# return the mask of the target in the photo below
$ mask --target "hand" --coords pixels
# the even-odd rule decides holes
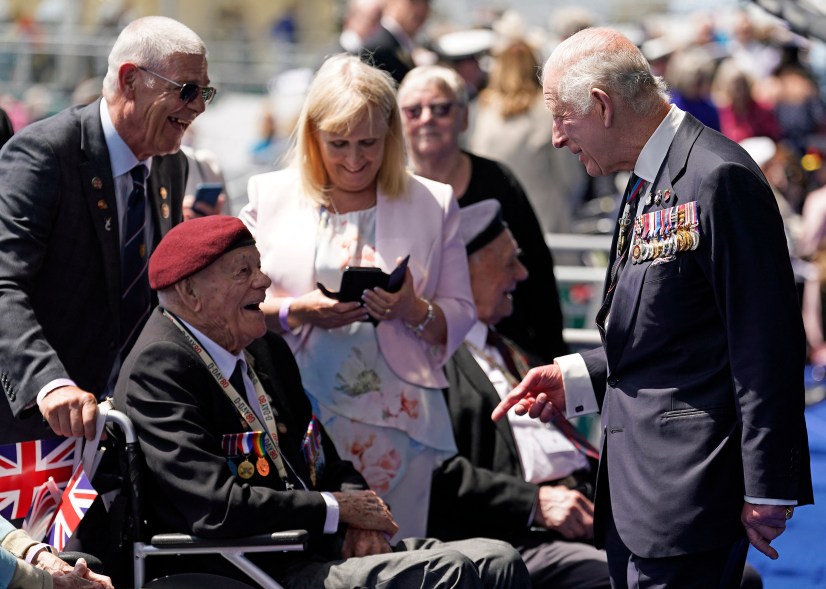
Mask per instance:
[[[516,415],[528,414],[531,418],[538,418],[543,422],[549,422],[556,412],[565,413],[565,406],[564,386],[560,369],[556,363],[531,369],[523,379],[497,406],[494,410],[491,417],[493,421],[497,421],[506,415],[507,411],[514,406]]]
[[[419,324],[426,315],[427,305],[415,294],[412,275],[409,268],[406,268],[404,280],[398,292],[392,293],[378,287],[371,290],[365,290],[362,298],[365,310],[376,320],[385,320],[400,319],[411,324]],[[402,258],[398,258],[397,264],[401,262]]]
[[[369,530],[388,533],[391,537],[398,531],[398,527],[385,503],[374,491],[340,492],[332,493],[339,503],[340,515],[340,520],[350,526],[365,530]]]
[[[295,317],[299,324],[308,324],[326,329],[338,328],[367,318],[367,314],[358,302],[340,302],[325,296],[320,290],[316,289],[293,300],[290,306],[290,317]]]
[[[69,587],[102,587],[106,589],[113,589],[111,579],[107,576],[101,575],[94,572],[89,569],[84,559],[78,559],[77,564],[74,568],[68,563],[58,557],[47,550],[43,550],[37,554],[34,561],[34,565],[50,574],[53,577],[57,577],[72,574],[79,574],[78,571],[85,571],[79,575],[87,580],[97,583],[99,585],[66,585]],[[82,563],[83,568],[78,570],[78,565]]]
[[[204,202],[199,202],[196,204],[194,195],[188,195],[184,196],[182,204],[184,222],[185,221],[204,216],[215,215],[221,214],[224,205],[226,201],[226,195],[222,192],[218,197],[215,205],[210,205]]]
[[[96,421],[98,412],[97,401],[94,395],[75,386],[64,386],[53,389],[38,406],[44,418],[52,429],[58,436],[73,437],[78,437],[82,436],[91,441],[95,439]]]
[[[60,571],[54,571],[49,568],[41,567],[38,562],[38,568],[42,568],[51,575],[54,589],[114,589],[109,577],[102,576],[90,571],[84,559],[79,558],[74,568],[56,557],[53,557],[63,564]]]
[[[753,504],[746,502],[741,513],[741,521],[744,525],[749,542],[758,550],[773,560],[779,557],[778,552],[769,543],[782,534],[786,527],[786,505],[771,505]]]
[[[594,504],[578,491],[561,486],[541,486],[539,490],[538,503],[534,520],[537,525],[558,532],[568,540],[589,540],[593,538],[593,524]]]
[[[366,530],[350,526],[346,531],[341,553],[341,558],[368,556],[376,554],[384,554],[392,551],[385,533],[372,530]]]

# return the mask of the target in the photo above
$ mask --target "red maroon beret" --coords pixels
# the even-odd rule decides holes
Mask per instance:
[[[197,218],[178,224],[164,236],[150,258],[148,272],[150,285],[153,289],[161,290],[207,267],[227,252],[237,248],[256,244],[253,237],[241,220],[236,217],[223,215],[213,215]]]

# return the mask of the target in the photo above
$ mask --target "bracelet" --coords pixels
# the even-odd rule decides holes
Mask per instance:
[[[434,307],[431,302],[426,299],[422,298],[421,300],[427,304],[427,312],[426,316],[421,323],[417,325],[413,325],[409,323],[405,322],[405,325],[415,333],[417,337],[420,337],[427,326],[435,317]]]
[[[291,332],[291,328],[288,322],[288,315],[290,306],[294,299],[293,297],[287,297],[282,303],[279,309],[279,323],[282,329],[287,333]]]

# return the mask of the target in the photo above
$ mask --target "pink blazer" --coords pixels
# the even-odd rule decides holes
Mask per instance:
[[[381,321],[377,327],[378,343],[389,366],[403,380],[423,387],[442,388],[448,385],[441,368],[461,343],[475,320],[475,308],[470,287],[466,253],[458,232],[459,210],[449,185],[410,175],[407,192],[396,198],[389,198],[380,192],[377,199],[376,222],[376,253],[378,266],[388,273],[395,267],[396,259],[410,254],[409,265],[417,294],[438,305],[447,319],[447,344],[439,346],[428,344],[417,337],[399,320]],[[310,198],[301,195],[297,172],[290,169],[252,176],[249,181],[248,192],[249,202],[238,215],[255,236],[263,270],[273,281],[267,297],[299,296],[316,288],[314,265],[317,229],[320,218],[320,206]],[[313,327],[303,326],[297,333],[284,335],[294,352],[298,351]]]

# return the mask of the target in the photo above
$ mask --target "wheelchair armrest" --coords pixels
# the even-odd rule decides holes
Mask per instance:
[[[302,550],[306,550],[308,538],[308,532],[304,530],[291,530],[238,538],[203,538],[181,533],[175,533],[155,534],[150,540],[150,545],[160,548],[223,548],[241,546],[293,546],[300,545]]]

